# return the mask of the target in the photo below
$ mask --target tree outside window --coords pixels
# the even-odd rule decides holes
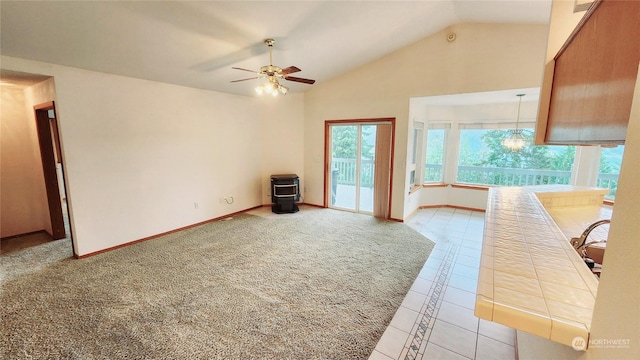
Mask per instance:
[[[611,148],[602,148],[601,153],[598,177],[596,187],[605,188],[611,190],[605,197],[610,199],[614,199],[617,191],[619,175],[624,152],[624,145]]]
[[[460,149],[459,153],[457,182],[490,185],[516,186],[527,185],[554,184],[570,184],[571,171],[575,154],[575,146],[533,146],[533,129],[524,129],[522,134],[527,140],[528,145],[518,151],[512,151],[502,146],[502,139],[510,135],[510,130],[488,129],[461,129],[460,134]]]
[[[426,165],[424,175],[424,183],[439,183],[443,182],[443,166],[445,150],[445,143],[446,129],[429,129],[427,133],[426,160]]]

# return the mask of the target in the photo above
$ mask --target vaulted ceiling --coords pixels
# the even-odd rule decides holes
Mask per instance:
[[[496,23],[549,23],[551,0],[436,0],[414,1],[95,1],[3,1],[1,5],[1,55],[22,58],[156,81],[229,93],[252,96],[257,80],[234,83],[229,81],[250,77],[251,73],[231,69],[232,66],[256,70],[269,63],[268,49],[262,41],[266,38],[274,38],[273,64],[281,67],[296,66],[302,70],[294,76],[314,79],[320,83],[374,60],[455,24],[467,22]],[[314,85],[286,82],[293,92],[301,92]]]

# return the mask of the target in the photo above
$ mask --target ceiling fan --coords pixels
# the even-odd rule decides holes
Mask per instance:
[[[290,66],[284,69],[272,64],[272,50],[275,40],[270,38],[263,41],[268,47],[270,60],[269,65],[261,67],[259,71],[255,71],[237,67],[232,67],[232,69],[247,71],[258,75],[254,77],[236,80],[232,80],[231,82],[237,82],[265,78],[269,81],[255,88],[259,94],[266,93],[274,95],[278,95],[278,93],[286,94],[289,89],[279,83],[279,79],[281,79],[308,84],[314,84],[315,80],[290,76],[288,74],[299,72],[302,70],[295,66]]]

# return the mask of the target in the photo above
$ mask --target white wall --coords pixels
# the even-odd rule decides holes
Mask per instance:
[[[487,199],[488,194],[487,190],[468,188],[446,186],[444,187],[426,187],[419,190],[419,206],[433,206],[448,205],[456,207],[484,210],[486,209]]]
[[[410,97],[461,93],[540,86],[546,49],[547,29],[546,25],[460,24],[444,30],[430,37],[325,83],[318,83],[305,94],[305,171],[308,203],[323,204],[324,138],[324,121],[335,119],[353,119],[391,117],[396,117],[396,132],[394,154],[395,165],[392,194],[393,199],[391,218],[404,219],[411,210],[404,205],[408,201],[409,185],[407,167],[407,143],[409,128],[409,101]],[[457,41],[450,43],[445,39],[449,32],[457,33]]]
[[[302,101],[300,97],[273,99],[287,105],[286,110],[270,108],[254,98],[225,94],[35,62],[2,56],[2,67],[12,70],[55,76],[59,127],[67,176],[68,196],[77,255],[84,255],[260,205],[263,201],[264,174],[281,169],[303,174],[301,158],[272,158],[273,154],[302,153],[301,142],[271,142],[269,135],[285,132],[295,139],[302,139],[303,126],[292,126],[300,123]],[[234,204],[228,204],[222,199],[230,195],[234,197]],[[263,130],[269,124],[268,134]]]

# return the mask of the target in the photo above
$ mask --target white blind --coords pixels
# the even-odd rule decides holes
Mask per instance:
[[[451,127],[451,123],[439,123],[435,122],[437,123],[429,123],[428,128],[431,129],[450,129]]]
[[[459,126],[460,129],[515,129],[516,125],[516,122],[502,122],[500,123],[460,123]],[[535,122],[524,122],[520,121],[518,125],[518,129],[531,129],[535,128]]]

